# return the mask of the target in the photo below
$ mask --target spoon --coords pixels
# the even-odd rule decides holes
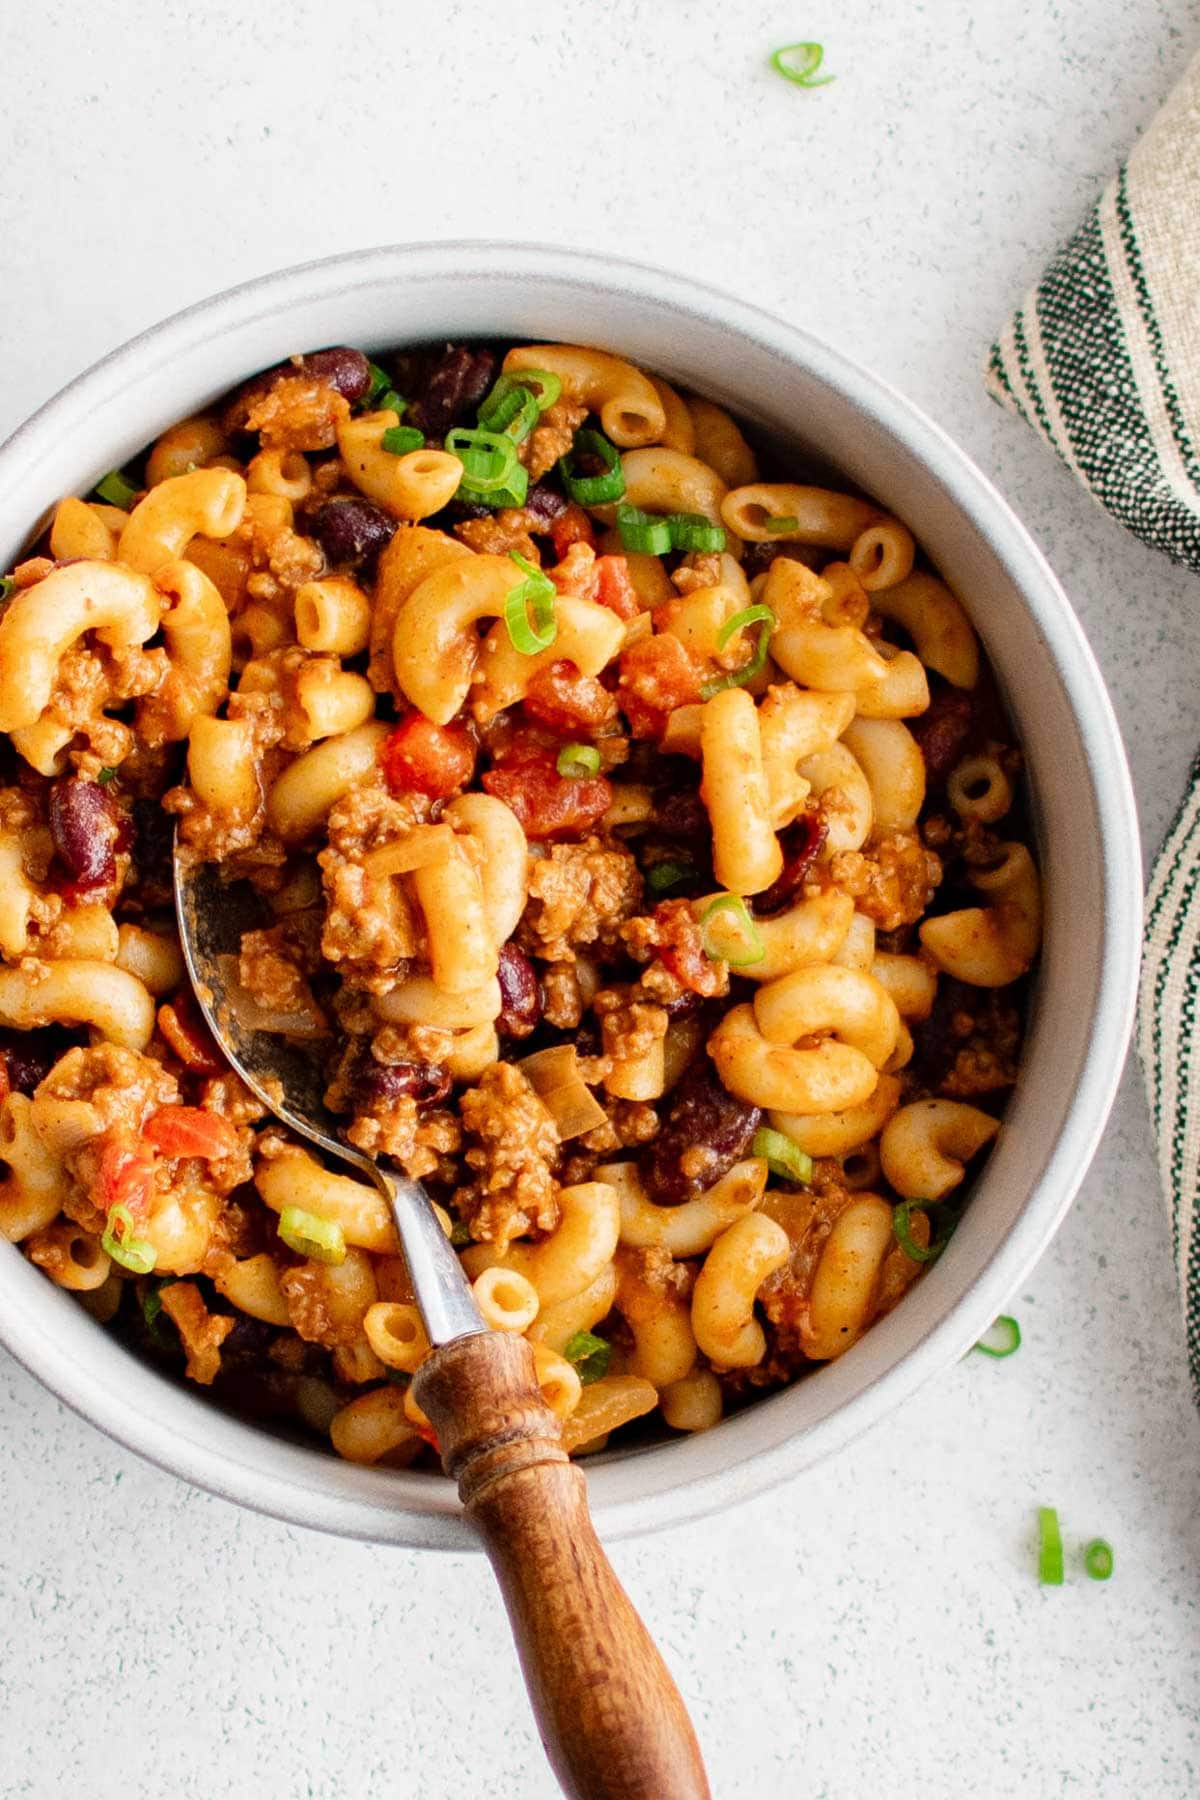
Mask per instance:
[[[292,1040],[241,1025],[230,998],[221,958],[239,953],[242,934],[270,922],[262,901],[247,882],[226,883],[215,865],[188,861],[175,846],[175,899],[186,966],[205,1020],[232,1067],[263,1104],[298,1136],[367,1177],[389,1204],[432,1351],[413,1379],[413,1396],[434,1425],[444,1468],[481,1535],[504,1598],[543,1745],[564,1792],[578,1800],[708,1800],[709,1789],[690,1720],[668,1670],[601,1548],[589,1517],[584,1476],[562,1448],[557,1419],[540,1398],[530,1346],[520,1335],[486,1328],[459,1262],[421,1185],[345,1143],[322,1097],[329,1075]]]

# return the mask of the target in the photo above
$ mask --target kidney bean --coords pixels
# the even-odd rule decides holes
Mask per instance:
[[[398,523],[380,507],[369,500],[351,497],[331,499],[322,506],[313,519],[312,530],[330,565],[373,569],[380,553],[390,541]]]
[[[551,523],[563,515],[568,503],[565,496],[541,480],[532,486],[527,493],[525,508],[535,522],[532,528],[537,533],[542,525],[548,530]]]
[[[28,1032],[8,1029],[0,1030],[0,1057],[3,1061],[11,1090],[30,1096],[65,1052],[83,1041],[83,1034],[56,1027],[48,1027]]]
[[[676,1206],[696,1197],[722,1177],[746,1151],[761,1120],[761,1111],[728,1093],[702,1059],[684,1077],[672,1095],[668,1112],[657,1137],[647,1148],[642,1171],[650,1196],[657,1202]]]
[[[535,1029],[542,1016],[542,998],[540,988],[532,962],[516,944],[507,943],[500,949],[498,975],[503,1007],[497,1022],[497,1030],[505,1036],[523,1038]]]
[[[134,799],[131,820],[133,858],[136,865],[140,897],[149,907],[170,903],[173,886],[173,821],[156,800],[142,796]]]
[[[53,782],[49,790],[48,811],[50,828],[55,850],[76,888],[82,891],[106,887],[116,878],[115,850],[119,827],[115,808],[103,786],[77,777],[68,777]]]
[[[907,722],[924,756],[928,786],[934,788],[941,786],[960,758],[972,730],[972,702],[968,695],[956,690],[948,689],[935,694],[925,713]]]
[[[449,1094],[452,1084],[450,1075],[441,1065],[406,1062],[384,1065],[368,1054],[362,1060],[355,1082],[359,1098],[368,1106],[411,1097],[420,1105],[433,1104],[442,1100]]]
[[[707,811],[697,788],[674,788],[662,797],[656,796],[653,826],[656,835],[689,843],[697,841],[706,842],[711,835],[711,827]]]
[[[826,823],[819,814],[811,813],[802,815],[780,835],[784,857],[784,866],[778,878],[769,888],[755,898],[753,908],[756,915],[766,917],[781,911],[791,903],[807,878],[826,837]]]
[[[429,437],[442,438],[450,427],[465,420],[476,408],[492,384],[496,359],[490,351],[448,346],[445,353],[434,367],[424,393],[409,405],[404,422],[415,426]]]

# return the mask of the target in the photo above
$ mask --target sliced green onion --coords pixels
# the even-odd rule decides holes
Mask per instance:
[[[479,407],[478,421],[481,426],[493,432],[507,434],[516,445],[522,443],[537,423],[541,410],[537,394],[528,386],[503,376]]]
[[[669,523],[673,548],[687,552],[711,553],[724,550],[726,543],[726,534],[723,527],[712,523],[703,514],[681,512],[670,515]]]
[[[782,534],[797,530],[800,522],[796,516],[770,516],[765,522],[765,528],[769,534]]]
[[[1020,1348],[1022,1340],[1019,1323],[1013,1316],[1001,1315],[994,1321],[987,1334],[974,1345],[974,1349],[992,1358],[1003,1359],[1012,1355]]]
[[[104,767],[97,774],[97,782],[101,785],[107,785],[117,779],[118,773],[118,769],[111,767]]]
[[[144,1320],[151,1337],[160,1348],[171,1349],[177,1347],[178,1339],[167,1327],[167,1322],[175,1329],[169,1314],[165,1323],[162,1317],[163,1307],[162,1292],[179,1278],[172,1276],[165,1276],[143,1295],[141,1303]]]
[[[776,615],[769,607],[759,604],[743,610],[725,622],[717,634],[717,648],[723,650],[735,632],[761,623],[762,627],[752,658],[739,669],[704,684],[701,689],[701,696],[704,701],[726,688],[745,685],[759,674],[765,666],[771,638],[777,623]]]
[[[101,1239],[101,1246],[111,1259],[134,1274],[145,1275],[152,1271],[157,1260],[157,1251],[151,1244],[135,1237],[135,1221],[129,1208],[123,1205],[115,1205],[108,1211],[106,1227]]]
[[[1044,1585],[1062,1585],[1064,1578],[1063,1547],[1057,1511],[1053,1508],[1043,1507],[1038,1509],[1039,1541],[1039,1580]]]
[[[0,604],[7,602],[17,590],[17,583],[11,576],[0,576]]]
[[[118,470],[112,470],[95,484],[95,492],[104,501],[122,510],[127,510],[139,490]]]
[[[702,946],[706,955],[713,960],[722,959],[735,969],[760,962],[765,957],[766,947],[743,899],[734,894],[722,894],[712,900],[700,916]],[[736,955],[713,946],[710,933],[705,928],[713,918],[725,914],[730,915],[745,938],[747,953]]]
[[[501,375],[479,409],[479,423],[491,429],[501,429],[485,416],[486,412],[510,394],[523,390],[529,393],[536,402],[539,413],[545,412],[559,399],[562,389],[561,379],[550,371],[531,369],[513,371]]]
[[[1084,1551],[1084,1564],[1087,1575],[1093,1580],[1106,1581],[1111,1578],[1114,1568],[1114,1553],[1112,1547],[1106,1540],[1098,1538],[1089,1542]]]
[[[903,1251],[912,1260],[923,1264],[936,1260],[946,1247],[958,1223],[957,1217],[950,1219],[946,1224],[941,1238],[925,1247],[918,1244],[911,1234],[910,1214],[914,1209],[927,1210],[940,1203],[927,1199],[911,1199],[899,1203],[894,1210],[893,1219],[894,1234]]]
[[[393,412],[401,419],[407,409],[407,401],[393,389],[389,388],[380,395],[376,403],[375,410]]]
[[[653,895],[661,896],[680,883],[694,879],[697,869],[692,861],[665,859],[651,866],[645,873],[645,884]]]
[[[830,83],[837,78],[828,75],[816,77],[823,60],[823,46],[816,42],[803,42],[781,47],[770,55],[770,65],[783,78],[796,85],[807,88],[813,88]]]
[[[297,1254],[318,1262],[335,1266],[342,1264],[346,1257],[346,1246],[342,1226],[296,1206],[285,1206],[279,1215],[278,1234],[282,1241]]]
[[[485,430],[460,428],[451,429],[445,439],[445,449],[464,464],[464,486],[468,485],[475,491],[486,496],[507,485],[518,465],[516,448],[510,438]]]
[[[416,428],[400,425],[384,431],[381,441],[381,448],[389,454],[406,455],[423,447],[425,442],[424,434]]]
[[[498,489],[485,492],[476,489],[465,478],[456,492],[455,499],[489,507],[494,510],[523,507],[527,496],[529,481],[527,469],[518,462],[513,467],[509,481]]]
[[[504,619],[511,643],[521,654],[534,655],[550,647],[557,637],[557,618],[555,610],[556,588],[542,571],[514,550],[509,557],[527,574],[527,579],[511,590],[505,602]],[[533,612],[532,623],[529,614],[530,606]]]
[[[598,775],[601,765],[600,752],[593,746],[576,743],[570,743],[561,750],[556,761],[556,768],[559,775],[571,779],[583,779]]]
[[[384,370],[374,363],[368,360],[368,366],[371,377],[371,384],[364,398],[364,406],[373,410],[379,396],[391,390],[391,380]]]
[[[765,1159],[771,1172],[781,1178],[803,1185],[810,1185],[813,1173],[813,1161],[811,1156],[804,1152],[785,1134],[769,1128],[760,1128],[755,1133],[751,1147],[751,1155]]]
[[[464,1248],[472,1241],[469,1226],[465,1220],[456,1220],[453,1224],[449,1242],[455,1248]]]
[[[654,555],[666,555],[674,547],[669,519],[652,515],[631,505],[623,504],[617,508],[616,523],[623,547],[628,551]]]
[[[619,450],[599,431],[586,429],[578,432],[570,452],[560,460],[559,466],[563,481],[570,498],[585,507],[613,502],[621,499],[626,490]],[[582,454],[593,455],[604,464],[603,472],[596,475],[575,475],[572,463]]]
[[[572,1335],[565,1344],[563,1353],[567,1361],[575,1366],[584,1386],[601,1379],[607,1372],[612,1354],[612,1346],[607,1340],[587,1330],[581,1330]]]

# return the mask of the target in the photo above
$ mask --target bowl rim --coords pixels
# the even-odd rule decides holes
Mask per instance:
[[[65,384],[0,445],[0,494],[10,471],[36,465],[72,418],[113,404],[128,377],[179,359],[255,321],[368,286],[495,279],[496,273],[632,299],[659,313],[717,325],[803,369],[905,448],[981,535],[1038,626],[1073,714],[1095,787],[1103,795],[1101,952],[1090,1046],[1060,1131],[1011,1229],[937,1322],[888,1368],[808,1429],[785,1431],[768,1447],[740,1460],[731,1434],[724,1465],[632,1498],[604,1500],[597,1469],[589,1477],[597,1526],[610,1540],[687,1522],[777,1486],[820,1457],[839,1450],[968,1349],[1040,1257],[1074,1199],[1100,1138],[1120,1081],[1136,1003],[1142,897],[1140,844],[1132,785],[1116,718],[1096,660],[1059,581],[1004,497],[946,432],[884,379],[810,333],[720,288],[631,260],[534,242],[464,239],[389,245],[338,254],[269,272],[201,300],[134,335]],[[18,1293],[0,1313],[0,1341],[45,1387],[114,1440],[205,1490],[294,1524],[372,1541],[460,1551],[479,1547],[447,1484],[430,1479],[424,1501],[387,1505],[375,1489],[338,1495],[317,1490],[304,1457],[252,1425],[228,1433],[246,1452],[206,1443],[204,1431],[160,1421],[69,1356],[39,1307]],[[656,1457],[663,1468],[683,1443],[622,1459],[621,1467]]]

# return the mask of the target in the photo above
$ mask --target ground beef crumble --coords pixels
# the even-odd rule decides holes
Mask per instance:
[[[530,863],[529,900],[518,935],[519,944],[529,953],[554,963],[570,962],[575,948],[591,944],[610,950],[618,944],[618,927],[637,910],[642,896],[642,881],[634,855],[620,847],[605,848],[599,838],[590,837],[582,844],[554,844],[546,857]]]
[[[460,1113],[468,1144],[464,1159],[476,1178],[455,1197],[473,1238],[506,1247],[513,1239],[534,1230],[550,1232],[559,1221],[558,1184],[552,1171],[559,1157],[559,1142],[553,1119],[523,1073],[511,1064],[498,1063],[484,1073],[477,1085],[461,1094]]]
[[[872,840],[863,850],[837,852],[829,859],[830,880],[855,900],[857,910],[872,918],[881,931],[891,931],[922,918],[942,878],[941,860],[915,834],[895,831]]]

